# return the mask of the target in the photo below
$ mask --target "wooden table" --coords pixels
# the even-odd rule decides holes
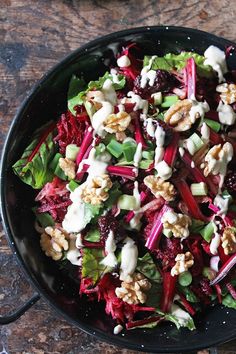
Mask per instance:
[[[174,25],[198,28],[227,38],[236,41],[236,12],[235,7],[236,1],[220,0],[206,0],[202,1],[192,0],[159,1],[154,0],[50,0],[0,0],[0,115],[1,119],[0,142],[1,147],[17,107],[33,84],[53,65],[64,56],[82,44],[96,37],[110,32],[133,27],[147,25]],[[118,348],[101,342],[73,327],[54,313],[42,299],[16,322],[0,328],[0,352],[2,343],[8,353],[36,354],[63,353],[71,354],[84,353],[112,353],[133,354],[133,351]],[[7,312],[17,304],[23,303],[33,291],[25,279],[6,242],[3,232],[0,233],[0,263],[1,267],[0,288],[1,313]],[[219,348],[219,353],[224,354],[236,353],[236,341],[224,345]]]

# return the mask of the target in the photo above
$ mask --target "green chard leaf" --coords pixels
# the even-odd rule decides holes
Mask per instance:
[[[222,300],[222,304],[227,307],[232,308],[236,310],[236,300],[229,294],[227,294]]]
[[[68,108],[72,114],[76,113],[74,109],[75,105],[80,105],[84,103],[84,98],[87,92],[93,89],[97,89],[98,90],[102,89],[104,82],[108,79],[109,79],[113,82],[113,86],[115,90],[118,90],[124,88],[126,82],[125,77],[126,76],[121,75],[117,75],[118,81],[119,82],[114,82],[114,79],[112,75],[108,72],[107,71],[104,75],[97,80],[93,81],[90,81],[87,85],[84,80],[79,78],[74,75],[72,77],[69,85],[68,96]],[[90,112],[91,107],[86,106],[86,110]]]
[[[180,329],[181,327],[185,327],[192,331],[192,330],[196,329],[194,322],[191,316],[185,311],[181,309],[181,308],[174,304],[173,306],[172,304],[172,312],[165,315],[165,320],[173,323],[176,325],[177,329]]]
[[[184,52],[184,51],[179,54],[175,54],[169,53],[167,54],[163,57],[156,57],[153,61],[151,68],[151,69],[155,70],[160,69],[169,71],[173,69],[181,70],[182,69],[186,66],[186,62],[189,58],[193,57],[195,61],[197,68],[198,73],[200,76],[204,76],[208,77],[213,75],[214,74],[212,69],[210,65],[204,65],[205,57],[196,53],[192,52]],[[143,66],[148,65],[149,62],[151,57],[145,56]]]
[[[54,123],[49,123],[41,129],[37,131],[35,137],[29,146],[26,148],[21,157],[12,167],[15,174],[18,175],[21,180],[35,189],[41,189],[47,182],[51,181],[53,177],[53,173],[48,167],[48,166],[56,151],[56,148],[53,139],[53,132],[55,125]]]
[[[161,276],[150,254],[148,253],[146,253],[142,258],[138,258],[137,269],[137,270],[150,280],[154,282],[160,283],[161,281]]]
[[[113,184],[112,188],[109,191],[109,195],[108,199],[104,202],[104,208],[107,209],[111,209],[112,207],[116,202],[120,196],[121,196],[122,192],[120,189],[120,186],[118,182],[116,180]]]
[[[178,285],[179,290],[185,295],[187,301],[192,302],[190,303],[195,303],[200,302],[199,300],[189,287]]]
[[[94,283],[95,284],[105,272],[110,270],[107,267],[100,263],[104,258],[103,250],[99,249],[83,248],[82,272],[82,277],[84,278],[88,277],[92,279]]]
[[[100,233],[98,229],[94,228],[93,228],[89,230],[85,237],[85,241],[86,240],[90,242],[99,242],[100,240]]]
[[[70,81],[69,86],[67,97],[68,101],[68,108],[72,114],[76,115],[76,111],[74,109],[75,106],[83,103],[83,101],[78,94],[85,89],[86,85],[85,81],[84,80],[79,78],[74,75],[73,75]]]

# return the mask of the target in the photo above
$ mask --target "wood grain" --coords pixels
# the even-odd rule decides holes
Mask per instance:
[[[176,25],[196,28],[214,33],[236,41],[236,2],[225,0],[206,0],[202,1],[192,0],[161,1],[153,0],[25,0],[0,0],[0,125],[0,148],[19,104],[33,84],[52,66],[71,51],[94,38],[110,32],[138,26],[151,25]],[[73,354],[77,353],[134,354],[133,351],[118,348],[101,342],[83,333],[60,318],[41,300],[21,318],[15,322],[0,329],[0,341],[8,353],[37,354],[64,353]],[[24,301],[33,293],[7,245],[2,231],[0,237],[0,263],[1,267],[0,288],[0,295],[1,313],[5,312]],[[232,354],[236,352],[236,341],[219,347],[219,354]]]

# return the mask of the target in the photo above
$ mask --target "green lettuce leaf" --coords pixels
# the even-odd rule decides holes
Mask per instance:
[[[113,86],[115,90],[118,90],[124,88],[126,82],[125,77],[125,76],[119,74],[118,77],[118,82],[114,82],[113,76],[108,72],[107,71],[104,75],[97,80],[89,82],[86,89],[86,85],[83,79],[79,79],[74,75],[71,80],[69,85],[68,96],[68,108],[72,114],[75,114],[74,108],[76,105],[80,105],[84,103],[84,97],[88,91],[92,89],[96,89],[98,90],[102,89],[104,82],[108,79],[109,79],[113,82]]]
[[[80,103],[78,100],[78,93],[84,90],[86,86],[86,84],[84,80],[73,75],[70,81],[69,86],[67,97],[68,101],[68,108],[72,114],[76,115],[76,111],[74,109],[75,106],[83,103],[83,101]]]
[[[174,313],[171,313],[165,314],[165,320],[174,323],[178,329],[182,327],[185,327],[192,331],[192,330],[196,329],[194,322],[191,316],[185,311],[181,309],[181,308],[174,304],[171,310]]]
[[[92,279],[94,283],[94,284],[99,280],[102,275],[109,271],[109,268],[100,263],[104,258],[103,250],[99,249],[83,248],[82,272],[82,277],[84,278],[88,277]]]
[[[26,148],[21,157],[12,167],[15,174],[18,175],[21,180],[35,189],[40,189],[48,182],[52,180],[53,174],[48,165],[56,152],[56,148],[53,139],[53,134],[54,124],[50,123],[46,127],[44,126],[43,130],[37,131],[35,137],[29,146]]]
[[[161,276],[150,254],[148,253],[146,253],[142,258],[138,258],[137,266],[137,270],[150,280],[154,282],[160,283],[161,281]]]
[[[179,54],[175,54],[169,53],[167,54],[163,57],[156,57],[153,61],[151,68],[151,69],[155,70],[160,69],[170,71],[168,70],[174,69],[179,70],[183,69],[186,65],[186,60],[192,57],[193,57],[195,61],[197,68],[198,73],[200,76],[204,76],[208,77],[213,75],[213,71],[212,67],[208,65],[204,65],[205,57],[196,53],[192,52],[184,52],[184,51]],[[148,65],[149,62],[151,57],[149,56],[145,56],[143,66]]]
[[[232,308],[236,310],[236,300],[234,299],[233,298],[230,294],[227,294],[222,300],[222,304],[227,307]]]
[[[90,242],[99,242],[100,240],[100,233],[98,229],[93,228],[89,230],[85,237],[85,241],[86,240]]]

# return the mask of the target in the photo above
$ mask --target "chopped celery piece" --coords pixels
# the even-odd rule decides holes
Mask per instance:
[[[58,164],[59,160],[59,159],[63,157],[60,153],[56,153],[52,161],[50,162],[49,167],[53,172],[56,168]]]
[[[162,92],[157,92],[151,95],[151,97],[152,97],[154,101],[154,105],[155,105],[157,106],[162,104]]]
[[[204,267],[202,272],[203,276],[209,279],[209,280],[213,280],[215,277],[216,276],[216,272],[212,269],[209,267]]]
[[[136,198],[134,196],[130,195],[129,195],[124,194],[119,197],[118,202],[117,204],[118,208],[125,210],[134,210],[138,208],[138,204]]]
[[[154,156],[154,151],[143,151],[142,153],[142,157],[145,159],[150,160],[152,160]]]
[[[68,179],[64,172],[60,167],[59,164],[58,164],[55,169],[54,172],[55,175],[61,179],[66,181]]]
[[[172,95],[168,96],[165,96],[163,101],[161,105],[162,108],[168,108],[170,107],[179,100],[178,96],[176,95]]]
[[[173,234],[171,230],[167,229],[163,229],[162,233],[168,238],[170,238]]]
[[[121,144],[115,140],[112,139],[109,144],[108,144],[106,148],[107,148],[107,149],[111,154],[112,155],[117,158],[119,158],[122,154],[123,151],[122,144]]]
[[[126,160],[129,161],[133,161],[134,156],[136,151],[137,145],[138,144],[136,144],[131,141],[129,142],[127,142],[122,144],[123,154]]]
[[[94,113],[95,113],[95,109],[93,104],[90,102],[85,100],[84,103],[85,108],[88,115],[90,119],[91,119]]]
[[[219,132],[221,128],[221,124],[218,122],[213,120],[207,119],[205,117],[204,121],[211,129],[218,133]]]
[[[213,233],[214,233],[214,226],[213,222],[211,222],[207,224],[204,228],[199,231],[199,232],[204,239],[209,243],[211,241]]]
[[[204,143],[198,135],[199,134],[194,133],[186,140],[185,141],[185,145],[191,155],[194,155],[204,144]]]
[[[207,187],[206,183],[202,182],[198,183],[195,183],[191,184],[190,188],[191,190],[192,195],[195,196],[203,196],[207,195]]]
[[[106,148],[106,146],[102,143],[99,144],[99,145],[95,147],[96,152],[95,153],[95,157],[99,156],[100,155],[105,152]]]
[[[148,169],[151,164],[152,164],[154,160],[142,160],[141,162],[140,160],[139,167],[139,168],[144,169]]]
[[[66,150],[65,157],[71,160],[75,161],[80,148],[74,144],[70,144],[66,146]]]
[[[71,192],[72,192],[80,185],[77,183],[73,180],[70,181],[68,186]]]
[[[192,276],[190,272],[189,271],[185,271],[185,272],[179,274],[178,279],[179,284],[182,286],[189,286],[191,284],[192,280]]]

